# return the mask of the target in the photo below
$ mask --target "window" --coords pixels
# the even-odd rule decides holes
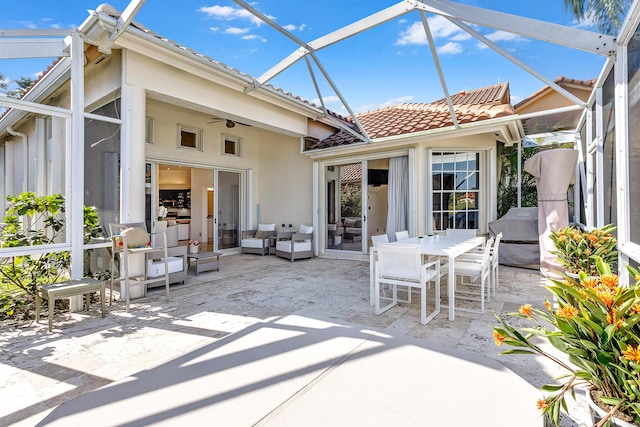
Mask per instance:
[[[154,140],[154,123],[153,118],[149,117],[146,117],[145,130],[145,142],[151,144],[153,144]]]
[[[222,155],[230,155],[240,157],[242,157],[242,138],[226,134],[223,134],[221,141],[221,151]]]
[[[444,230],[448,228],[463,229],[479,229],[480,177],[480,154],[476,152],[433,152],[432,157],[432,208],[434,220],[433,226],[435,230]]]
[[[203,130],[183,125],[178,125],[179,135],[179,147],[184,148],[189,148],[198,150],[202,150]]]

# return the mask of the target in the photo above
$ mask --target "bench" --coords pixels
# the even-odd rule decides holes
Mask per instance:
[[[86,308],[90,306],[89,294],[95,292],[100,291],[102,317],[105,317],[105,282],[92,278],[79,278],[53,284],[40,286],[37,291],[36,298],[36,323],[39,323],[40,318],[41,304],[41,299],[47,299],[48,303],[48,331],[52,331],[53,316],[55,300],[58,299],[81,295],[86,295]]]

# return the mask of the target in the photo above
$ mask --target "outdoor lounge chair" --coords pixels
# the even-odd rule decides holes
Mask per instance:
[[[282,257],[291,260],[292,262],[297,259],[309,258],[313,258],[313,249],[312,245],[313,241],[313,227],[311,226],[300,225],[299,231],[294,233],[288,232],[282,233],[278,233],[278,239],[276,242],[276,257]]]
[[[276,223],[271,224],[259,224],[257,230],[246,230],[242,232],[241,249],[241,253],[248,253],[259,254],[263,256],[269,254],[270,242],[270,238],[276,236]]]

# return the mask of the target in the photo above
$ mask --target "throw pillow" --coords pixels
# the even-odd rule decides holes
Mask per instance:
[[[274,223],[272,224],[258,224],[258,231],[275,231],[276,229],[276,224]]]
[[[259,230],[255,233],[254,238],[258,239],[262,239],[264,238],[266,233],[264,231],[260,230]]]
[[[119,234],[126,235],[127,239],[127,243],[129,248],[137,248],[150,246],[150,238],[149,234],[144,229],[137,227],[131,227],[124,230]]]
[[[299,231],[300,233],[311,234],[313,233],[313,226],[307,226],[303,224],[301,224],[299,228]]]

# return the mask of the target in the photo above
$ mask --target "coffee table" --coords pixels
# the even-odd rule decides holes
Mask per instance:
[[[215,252],[199,252],[197,253],[188,253],[187,256],[189,264],[190,265],[192,259],[195,259],[196,263],[196,275],[199,275],[200,272],[210,271],[214,270],[219,271],[219,257],[223,254]]]

